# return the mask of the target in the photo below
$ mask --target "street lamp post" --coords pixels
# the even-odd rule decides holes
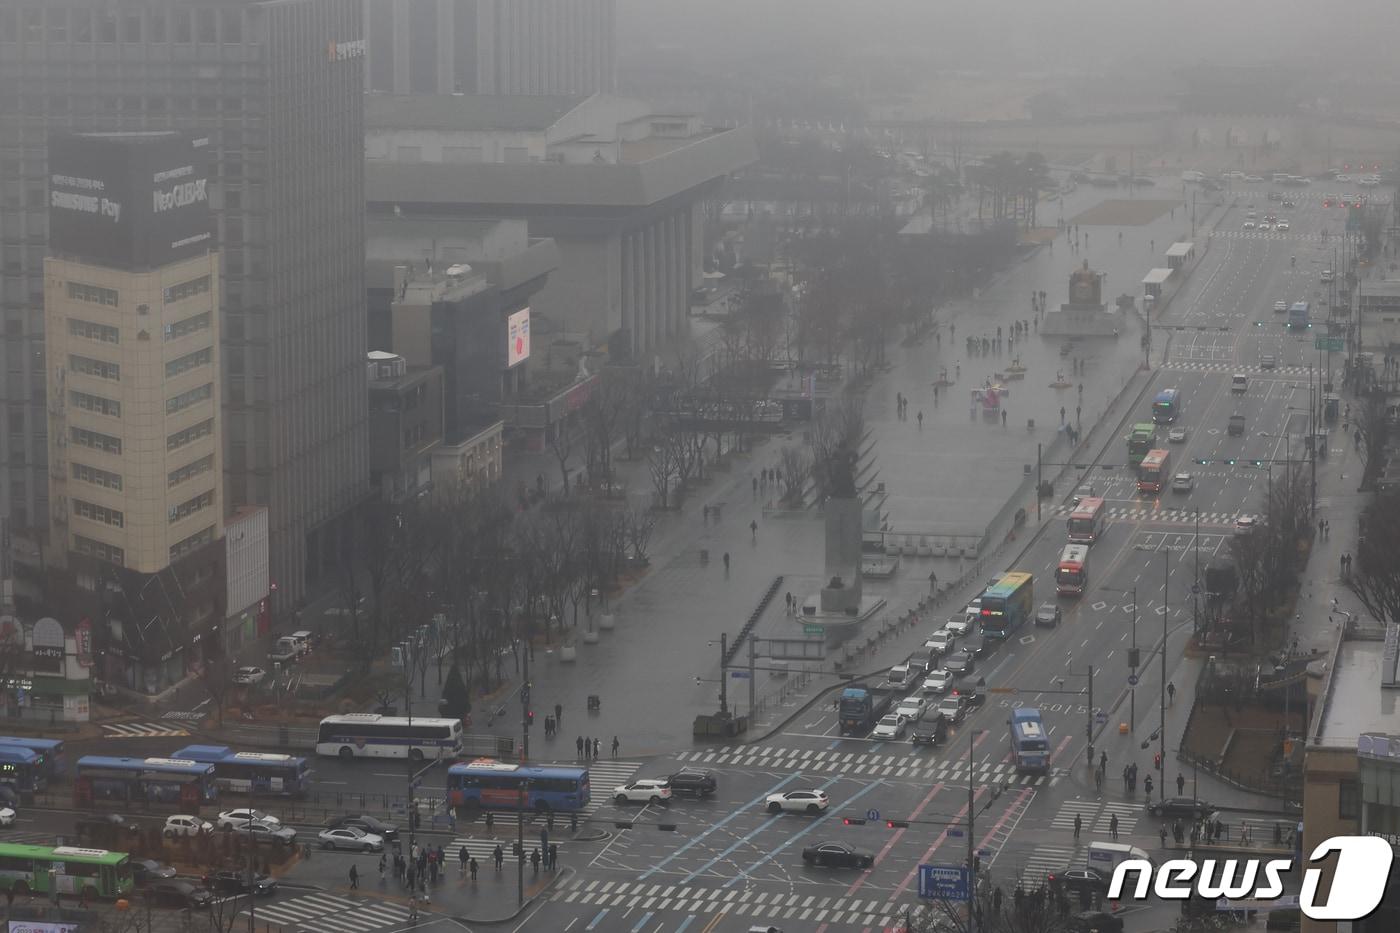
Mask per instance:
[[[968,784],[968,822],[967,863],[969,875],[968,890],[968,933],[974,933],[974,928],[976,913],[976,884],[977,864],[975,856],[975,789],[976,783],[973,779],[974,769],[973,759],[976,736],[985,733],[986,729],[973,729],[969,731]]]
[[[1159,767],[1159,799],[1165,800],[1165,735],[1165,713],[1167,697],[1167,665],[1170,565],[1170,551],[1164,549],[1164,578],[1163,601],[1163,633],[1161,651],[1161,668],[1159,736],[1159,749],[1158,753]]]
[[[1135,730],[1136,726],[1135,709],[1135,683],[1137,670],[1138,650],[1136,632],[1138,617],[1138,609],[1137,586],[1135,585],[1130,589],[1120,589],[1108,587],[1101,587],[1101,591],[1123,594],[1131,594],[1133,608],[1131,646],[1129,657],[1131,678],[1130,683],[1130,729]]]

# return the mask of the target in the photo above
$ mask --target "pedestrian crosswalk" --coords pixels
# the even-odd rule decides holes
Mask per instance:
[[[1149,521],[1163,523],[1186,523],[1194,526],[1197,522],[1197,512],[1192,509],[1171,507],[1153,508],[1149,506],[1106,506],[1104,513],[1105,519],[1109,521]],[[1202,526],[1211,525],[1233,525],[1241,513],[1236,512],[1200,511],[1198,520]],[[1056,507],[1055,514],[1063,516],[1070,514],[1073,506],[1061,505]]]
[[[966,781],[969,771],[966,761],[946,759],[938,760],[906,754],[885,754],[755,746],[733,746],[682,752],[675,757],[688,764],[783,771],[832,772],[846,775],[919,780]],[[1053,786],[1064,773],[1059,769],[1052,769],[1048,775],[1020,774],[1010,762],[977,762],[971,771],[974,782],[1030,786]]]
[[[370,933],[375,930],[401,928],[409,919],[408,907],[393,903],[318,893],[255,906],[256,921],[263,924],[315,933]],[[239,913],[239,920],[246,918],[248,911]]]
[[[1018,881],[1023,890],[1031,891],[1045,883],[1049,875],[1058,874],[1066,869],[1075,865],[1080,850],[1075,846],[1050,846],[1038,845],[1022,866]]]
[[[1220,230],[1210,233],[1210,238],[1247,239],[1272,240],[1315,243],[1325,241],[1320,232],[1316,233],[1295,233],[1291,231],[1280,232],[1276,231],[1244,230]],[[1336,238],[1332,236],[1331,241],[1336,242]]]
[[[1310,368],[1303,366],[1281,366],[1268,370],[1263,370],[1256,366],[1244,366],[1227,361],[1212,361],[1171,359],[1162,368],[1171,371],[1210,372],[1234,374],[1241,373],[1258,378],[1300,377],[1305,378],[1310,374]]]
[[[877,897],[848,897],[839,893],[826,895],[793,893],[747,887],[704,887],[680,884],[655,884],[643,882],[584,880],[575,878],[563,883],[551,896],[555,902],[603,908],[594,919],[595,926],[611,911],[680,911],[707,918],[723,915],[752,918],[787,928],[814,929],[820,924],[886,927],[897,923],[906,910],[905,905]],[[630,916],[627,926],[616,926],[620,930],[641,929],[640,923],[633,928]]]
[[[1063,804],[1051,823],[1053,829],[1073,831],[1076,817],[1081,820],[1081,834],[1112,836],[1114,815],[1118,820],[1117,830],[1120,836],[1132,834],[1143,811],[1142,805],[1122,802],[1107,802],[1096,800],[1071,800]]]
[[[142,738],[164,736],[189,736],[189,730],[176,722],[131,722],[127,723],[101,723],[105,738]]]

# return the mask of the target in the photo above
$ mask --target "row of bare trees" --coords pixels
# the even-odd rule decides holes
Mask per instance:
[[[1313,529],[1309,480],[1303,460],[1284,464],[1285,469],[1271,471],[1263,518],[1249,534],[1235,534],[1230,543],[1230,552],[1236,566],[1238,584],[1234,612],[1248,620],[1251,644],[1259,644],[1283,622],[1275,612],[1296,594],[1298,575],[1307,559],[1307,542],[1311,540]]]

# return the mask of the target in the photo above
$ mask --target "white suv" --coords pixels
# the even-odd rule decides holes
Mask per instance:
[[[980,616],[980,596],[974,602],[967,607],[962,615],[952,617],[945,625],[945,629],[956,636],[965,636],[972,632],[976,621]]]
[[[212,824],[194,815],[177,814],[167,817],[163,830],[163,834],[166,838],[189,837],[194,837],[212,832],[214,828]]]
[[[217,818],[218,828],[227,830],[245,827],[250,820],[268,824],[275,827],[280,825],[280,819],[254,808],[239,808],[221,812]]]
[[[668,801],[672,798],[672,791],[664,777],[655,779],[639,779],[615,788],[613,795],[615,802],[619,804],[634,802],[657,804]]]
[[[933,633],[924,643],[925,648],[941,656],[952,650],[954,643],[954,636],[944,628]]]

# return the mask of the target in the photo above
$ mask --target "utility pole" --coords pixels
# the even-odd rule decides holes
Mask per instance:
[[[524,865],[523,830],[528,799],[526,789],[526,782],[522,782],[520,788],[520,798],[517,808],[517,884],[518,906],[524,907]],[[523,653],[523,680],[521,692],[522,765],[527,763],[530,720],[529,706],[531,686],[529,676],[529,647],[527,638],[526,649]]]
[[[1200,533],[1200,508],[1194,508],[1195,516],[1195,536],[1194,540],[1195,562],[1195,568],[1193,588],[1193,634],[1199,630],[1199,603],[1200,581],[1200,551],[1199,547]]]
[[[976,883],[977,865],[975,851],[975,787],[973,761],[976,736],[986,731],[981,729],[969,730],[968,785],[968,825],[967,840],[968,892],[968,933],[974,933],[977,887]]]
[[[1169,611],[1170,551],[1163,550],[1164,560],[1163,621],[1163,637],[1161,649],[1161,696],[1159,730],[1159,749],[1158,756],[1160,771],[1158,783],[1159,791],[1159,799],[1165,800],[1165,717],[1166,701],[1168,626]]]
[[[1093,665],[1088,665],[1088,685],[1087,689],[1088,703],[1086,714],[1086,725],[1087,755],[1088,763],[1092,769],[1094,756],[1093,735],[1094,706],[1093,697],[1093,682],[1094,670]]]
[[[1135,685],[1137,670],[1137,662],[1139,658],[1136,634],[1138,619],[1138,606],[1137,589],[1136,584],[1131,590],[1133,602],[1132,632],[1130,656],[1130,672],[1133,676],[1134,683],[1130,685],[1130,730],[1135,730],[1136,726],[1135,711]]]
[[[721,633],[720,644],[721,650],[720,681],[720,716],[727,716],[728,712],[727,697],[727,633]]]
[[[1038,524],[1042,521],[1041,498],[1042,470],[1042,444],[1038,441],[1037,448],[1036,489],[1035,496],[1036,500],[1037,520]]]

